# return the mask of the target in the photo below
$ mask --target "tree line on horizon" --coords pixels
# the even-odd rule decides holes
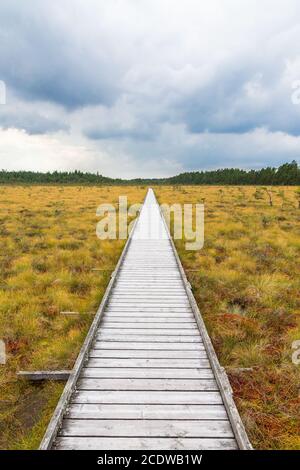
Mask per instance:
[[[83,172],[78,170],[67,172],[61,172],[57,171],[44,173],[31,171],[12,171],[0,170],[0,184],[39,184],[70,185],[74,184],[87,185],[143,185],[147,184],[158,185],[300,185],[300,168],[295,160],[290,163],[285,163],[277,168],[273,167],[268,167],[257,170],[246,170],[235,168],[229,168],[206,171],[186,172],[173,177],[145,179],[146,178],[127,179],[113,178],[105,177],[98,173]]]

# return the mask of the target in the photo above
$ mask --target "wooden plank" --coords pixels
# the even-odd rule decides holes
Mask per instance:
[[[219,392],[209,392],[205,391],[201,392],[181,391],[151,391],[151,393],[148,391],[78,391],[76,390],[71,399],[71,403],[112,403],[145,404],[195,404],[205,404],[209,405],[218,404],[222,404],[222,399]]]
[[[116,404],[71,404],[68,411],[67,417],[71,419],[142,419],[146,420],[151,419],[174,419],[178,420],[182,419],[197,420],[201,419],[206,420],[227,420],[227,415],[223,405],[170,405],[166,404],[162,405],[158,405]]]
[[[159,358],[184,359],[194,359],[207,358],[206,350],[191,350],[193,351],[177,350],[168,351],[162,350],[126,350],[114,349],[106,350],[92,349],[89,354],[89,357],[100,358],[142,358],[146,359],[155,358]]]
[[[137,266],[141,269],[144,267],[151,268],[155,268],[156,266],[168,269],[171,266],[173,269],[175,266],[175,271],[177,271],[177,265],[174,266],[174,257],[171,251],[164,248],[160,250],[159,256],[151,253],[149,257],[143,256],[145,257],[138,256],[137,252],[128,253],[128,255],[126,258],[126,263],[123,264],[123,269],[129,267],[129,268]]]
[[[108,308],[105,312],[105,318],[109,318],[108,317],[114,321],[114,318],[118,318],[123,319],[132,318],[136,321],[141,321],[146,318],[156,321],[156,319],[160,321],[164,319],[167,321],[173,321],[174,318],[176,322],[177,321],[189,321],[194,318],[191,312],[177,312],[167,313],[154,311],[150,312],[128,311],[127,312],[118,310],[108,310]]]
[[[171,343],[202,343],[200,336],[175,336],[169,335],[171,336],[162,335],[156,336],[137,334],[131,334],[130,336],[127,334],[114,333],[110,331],[109,333],[101,331],[96,335],[96,339],[100,340],[111,341],[119,341],[148,342]]]
[[[137,253],[132,253],[126,260],[123,266],[123,270],[131,270],[136,268],[142,271],[143,267],[145,268],[144,272],[148,275],[155,275],[157,270],[160,272],[164,270],[173,274],[179,274],[176,266],[174,258],[174,256],[172,260],[172,253],[164,248],[161,248],[160,254],[154,254],[150,252],[149,255],[152,259],[148,257],[143,257],[137,258]],[[145,246],[142,250],[148,250]]]
[[[160,275],[163,277],[168,277],[178,275],[176,263],[168,266],[158,265],[151,265],[144,263],[144,265],[140,264],[141,265],[133,265],[130,267],[124,266],[120,271],[120,276],[125,274],[137,276],[142,275],[144,278],[144,274],[150,276],[156,276]]]
[[[162,276],[160,280],[162,282],[158,283],[159,282],[147,283],[146,279],[145,281],[140,281],[136,284],[141,285],[146,289],[147,288],[151,290],[157,289],[160,290],[165,291],[169,288],[173,291],[185,292],[184,291],[184,287],[181,281],[177,282],[166,282],[164,281],[164,277]],[[128,289],[129,290],[134,290],[135,286],[134,286],[130,283],[125,284],[124,286],[125,282],[120,279],[119,279],[115,286],[114,291],[114,293],[117,289],[121,289],[125,291]]]
[[[175,281],[168,281],[164,279],[159,279],[155,281],[143,280],[141,279],[135,282],[132,282],[132,280],[124,280],[118,279],[116,286],[118,288],[131,288],[133,289],[137,287],[146,288],[151,288],[160,287],[161,289],[172,288],[181,289],[182,287],[182,282],[181,280]]]
[[[148,306],[157,305],[165,306],[165,305],[170,307],[175,306],[180,307],[189,306],[189,304],[185,297],[177,297],[179,296],[167,297],[161,296],[157,293],[154,298],[154,296],[135,296],[134,294],[131,296],[125,296],[115,295],[111,297],[109,305],[119,305],[130,306],[135,305],[139,306],[141,305]]]
[[[153,335],[160,336],[158,335],[175,336],[194,336],[199,337],[198,331],[196,327],[190,329],[176,328],[173,329],[169,328],[146,328],[144,324],[144,328],[118,328],[117,330],[114,328],[103,326],[100,330],[104,333],[108,333],[113,334],[118,333],[125,335],[138,335],[136,334],[145,335]]]
[[[163,267],[168,266],[171,264],[173,265],[175,261],[174,256],[172,256],[172,252],[171,247],[167,250],[165,247],[161,247],[160,253],[164,255],[162,259],[161,254],[160,256],[152,254],[151,256],[146,253],[138,253],[138,250],[134,250],[128,253],[126,257],[126,262],[123,266],[139,265],[143,266],[143,262],[150,266],[158,265]],[[164,265],[164,260],[166,262]],[[175,265],[177,268],[176,262]]]
[[[156,278],[160,276],[162,276],[166,279],[175,278],[180,279],[180,275],[176,267],[173,268],[168,270],[166,269],[162,269],[150,267],[144,266],[144,270],[137,271],[136,269],[128,270],[125,269],[127,268],[122,268],[119,273],[119,278],[126,277],[126,276],[130,277],[147,279],[150,278]]]
[[[172,291],[171,289],[180,290],[181,290],[182,286],[181,285],[177,285],[173,283],[164,283],[163,279],[161,282],[152,283],[142,282],[135,282],[137,283],[129,282],[122,282],[118,283],[118,290],[124,290],[128,291],[128,289],[132,289],[132,291],[149,289],[150,290],[155,290],[159,288],[163,291],[168,290],[170,289],[170,294]]]
[[[154,316],[157,314],[167,314],[171,316],[178,315],[182,316],[186,315],[190,316],[192,314],[192,310],[188,307],[164,307],[160,306],[150,307],[145,307],[143,308],[139,306],[131,307],[110,306],[106,308],[105,313],[112,313],[117,312],[125,314],[129,312],[133,314],[135,313],[142,314],[150,314]]]
[[[139,273],[146,273],[156,274],[157,272],[162,273],[178,273],[176,262],[170,258],[166,259],[164,254],[162,254],[164,264],[162,264],[157,261],[151,263],[147,260],[141,260],[138,262],[131,262],[128,258],[120,271],[120,274],[126,272],[131,272],[133,271]]]
[[[159,273],[154,270],[151,268],[149,268],[150,273],[147,274],[145,268],[144,271],[143,276],[140,275],[143,273],[138,273],[140,274],[136,276],[137,281],[140,282],[144,282],[149,279],[152,278],[154,282],[157,281],[158,278],[162,278],[163,282],[169,283],[174,281],[178,284],[182,286],[183,286],[182,281],[182,280],[178,274],[177,272],[174,279],[174,275],[170,281],[170,276],[163,275],[163,273]],[[120,273],[118,277],[118,281],[123,281],[129,280],[125,278],[131,278],[135,277],[133,272],[127,272],[129,273],[122,272],[124,273]]]
[[[67,381],[72,371],[70,370],[58,370],[56,371],[21,371],[17,372],[17,377],[20,378],[25,379],[29,381],[42,381],[46,380],[57,381]]]
[[[177,277],[179,280],[177,266],[172,264],[173,265],[164,265],[166,266],[158,265],[151,265],[144,262],[144,264],[134,265],[128,267],[124,265],[120,272],[120,277],[128,275],[129,276],[141,277],[139,276],[152,277],[163,276],[166,278],[173,277]]]
[[[125,281],[123,280],[130,281],[141,281],[139,280],[148,281],[158,281],[162,279],[171,281],[176,280],[180,281],[180,275],[176,274],[172,275],[165,275],[163,276],[157,273],[156,275],[154,274],[149,275],[145,274],[140,274],[140,275],[133,273],[131,275],[127,273],[124,273],[119,275],[119,279]]]
[[[64,419],[64,425],[58,435],[65,436],[78,436],[109,437],[115,436],[118,437],[135,437],[138,429],[139,437],[155,437],[159,436],[172,437],[183,436],[186,438],[200,437],[205,438],[234,438],[231,427],[228,421],[207,420],[203,421],[180,420],[176,421],[162,420],[87,420]]]
[[[161,312],[187,312],[191,313],[193,311],[189,305],[161,305],[157,304],[153,305],[141,305],[137,304],[135,305],[131,305],[125,304],[127,305],[108,305],[106,310],[115,311],[119,311],[121,310],[125,312],[128,311],[138,311],[144,313],[150,311],[156,312],[154,311]]]
[[[89,365],[92,367],[140,367],[144,368],[153,367],[185,368],[210,367],[209,361],[206,359],[146,359],[136,359],[132,358],[126,359],[118,359],[102,358],[100,359],[91,357],[89,360]]]
[[[174,378],[183,379],[199,379],[206,378],[210,379],[214,377],[210,368],[179,369],[173,368],[102,368],[94,368],[89,366],[81,370],[81,378],[87,377],[94,378],[144,378],[155,379],[159,378],[164,379]]]
[[[161,274],[165,273],[168,276],[178,275],[178,270],[176,264],[173,258],[173,261],[166,260],[164,265],[157,262],[151,263],[147,260],[142,261],[142,260],[138,263],[126,261],[123,265],[120,271],[120,276],[125,273],[141,275],[152,276],[156,276],[157,274]]]
[[[198,438],[186,438],[178,436],[175,438],[126,438],[84,437],[58,437],[56,444],[55,449],[76,450],[134,450],[195,450],[199,451],[204,450],[237,450],[235,439],[229,438],[212,438],[208,439]]]
[[[158,329],[162,330],[163,329],[167,330],[174,329],[181,329],[182,331],[189,330],[196,330],[197,332],[197,327],[195,322],[189,321],[191,322],[182,323],[168,322],[167,324],[163,322],[130,322],[126,319],[128,321],[119,322],[114,322],[107,319],[104,319],[102,323],[103,328],[113,329],[117,329],[121,332],[123,328],[128,329]]]
[[[143,324],[155,323],[156,324],[171,324],[175,323],[178,324],[178,327],[183,326],[190,323],[194,324],[195,322],[194,318],[189,316],[185,317],[169,317],[161,316],[154,318],[151,316],[136,316],[136,317],[122,314],[124,316],[109,315],[105,315],[103,319],[103,324],[105,322],[109,323],[113,323],[117,325],[126,321],[126,323]]]
[[[186,295],[176,292],[170,294],[170,292],[152,292],[148,291],[143,293],[129,292],[126,293],[122,292],[121,294],[114,292],[111,296],[111,302],[117,301],[121,301],[124,303],[136,302],[137,301],[149,302],[151,303],[159,301],[174,303],[178,303],[187,302]]]
[[[178,274],[177,265],[174,266],[174,258],[175,257],[171,258],[172,254],[167,250],[163,249],[160,253],[160,260],[152,254],[153,258],[153,261],[146,258],[137,260],[133,258],[128,258],[123,266],[123,270],[131,270],[138,267],[141,271],[145,267],[145,274],[150,275],[156,274],[156,271],[161,271],[165,270],[174,274]],[[148,249],[145,246],[144,250]]]
[[[165,271],[169,274],[170,273],[173,275],[179,275],[178,270],[176,264],[176,260],[175,263],[169,259],[166,260],[166,264],[161,264],[164,260],[159,263],[156,261],[152,263],[145,259],[144,261],[142,260],[138,263],[128,261],[128,263],[132,263],[127,266],[127,259],[123,265],[120,274],[127,270],[133,270],[139,267],[141,272],[144,267],[143,273],[148,276],[156,275],[156,272],[161,272]],[[164,257],[163,253],[160,257]]]
[[[185,294],[181,290],[181,289],[176,288],[174,289],[170,287],[171,288],[162,288],[148,287],[147,290],[147,295],[166,296],[175,296],[175,297],[179,296],[183,297]],[[130,289],[127,287],[120,287],[114,289],[114,295],[123,296],[129,296],[136,295],[137,287]],[[145,295],[143,294],[138,294],[141,295]]]
[[[164,292],[170,290],[170,292],[174,292],[185,293],[183,285],[181,281],[177,282],[173,282],[164,283],[163,275],[160,280],[162,282],[151,283],[147,283],[146,280],[137,282],[139,285],[143,285],[144,288],[151,291],[151,290],[155,291],[155,290]],[[121,290],[125,292],[132,291],[136,292],[135,287],[130,283],[125,283],[125,281],[118,280],[114,288],[113,292],[116,292],[117,290]],[[141,293],[145,290],[143,289]]]
[[[161,307],[167,306],[169,308],[183,308],[191,305],[186,301],[172,299],[174,300],[172,302],[161,299],[153,300],[149,301],[137,299],[128,301],[124,300],[119,300],[110,300],[108,306],[110,307],[117,306],[122,308],[124,307],[131,308],[135,307],[139,307],[144,309],[144,307],[149,308],[158,306]]]
[[[214,379],[159,379],[147,378],[143,379],[141,378],[137,379],[129,378],[104,379],[98,378],[97,379],[91,378],[78,379],[77,386],[77,390],[145,390],[149,391],[156,390],[200,391],[218,391],[218,388]]]
[[[96,341],[94,344],[94,349],[105,350],[112,350],[116,349],[123,350],[148,350],[155,351],[153,350],[176,351],[201,351],[205,350],[203,343],[160,343],[148,342],[108,341]]]

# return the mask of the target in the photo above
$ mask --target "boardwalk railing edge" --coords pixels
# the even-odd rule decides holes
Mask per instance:
[[[196,321],[205,346],[208,357],[216,378],[224,404],[236,439],[240,450],[254,450],[249,439],[232,395],[233,393],[226,371],[220,364],[207,330],[201,314],[193,294],[191,286],[187,278],[180,259],[168,226],[166,222],[165,217],[158,203],[157,202],[172,248],[184,285]]]
[[[139,218],[139,215],[135,221],[119,259],[115,269],[111,276],[111,278],[101,302],[91,326],[75,362],[74,366],[59,401],[53,414],[43,438],[39,446],[39,450],[50,450],[59,430],[71,396],[75,388],[77,381],[90,349],[97,329],[101,321],[103,314],[105,308],[116,279],[119,270],[130,245],[135,228]]]

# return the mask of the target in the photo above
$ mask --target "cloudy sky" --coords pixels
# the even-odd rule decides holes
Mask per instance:
[[[267,165],[275,166],[300,157],[300,106],[293,103],[292,94],[300,96],[300,0],[28,0],[0,0],[0,79],[6,84],[6,104],[0,104],[0,169],[51,170],[80,169],[86,171],[98,171],[107,176],[133,177],[138,176],[166,176],[185,171],[226,167],[258,168]]]

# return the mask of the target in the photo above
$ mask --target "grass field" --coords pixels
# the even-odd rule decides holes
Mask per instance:
[[[201,251],[185,251],[184,241],[176,241],[176,245],[191,285],[221,363],[227,370],[235,394],[236,400],[251,441],[257,449],[300,449],[300,367],[292,364],[292,342],[300,339],[300,285],[299,266],[300,244],[300,221],[299,194],[296,187],[274,188],[268,192],[265,188],[245,187],[160,187],[156,191],[160,203],[205,203],[205,245]]]
[[[299,292],[300,211],[296,188],[273,188],[271,207],[268,193],[264,188],[246,187],[159,187],[155,190],[160,202],[175,203],[205,202],[205,247],[200,251],[185,251],[183,241],[176,241],[177,247],[220,360],[228,371],[239,409],[253,445],[257,448],[300,448],[299,393],[300,366],[293,365],[291,359],[293,340],[300,339]],[[124,241],[100,241],[95,234],[97,206],[105,201],[117,206],[119,194],[127,195],[130,203],[142,202],[147,188],[125,187],[2,187],[0,189],[0,338],[4,339],[7,347],[8,359],[6,366],[0,366],[0,448],[37,448],[64,384],[50,383],[34,386],[16,379],[15,372],[20,369],[66,369],[72,366],[123,247]],[[77,311],[79,316],[65,316],[60,311]]]

